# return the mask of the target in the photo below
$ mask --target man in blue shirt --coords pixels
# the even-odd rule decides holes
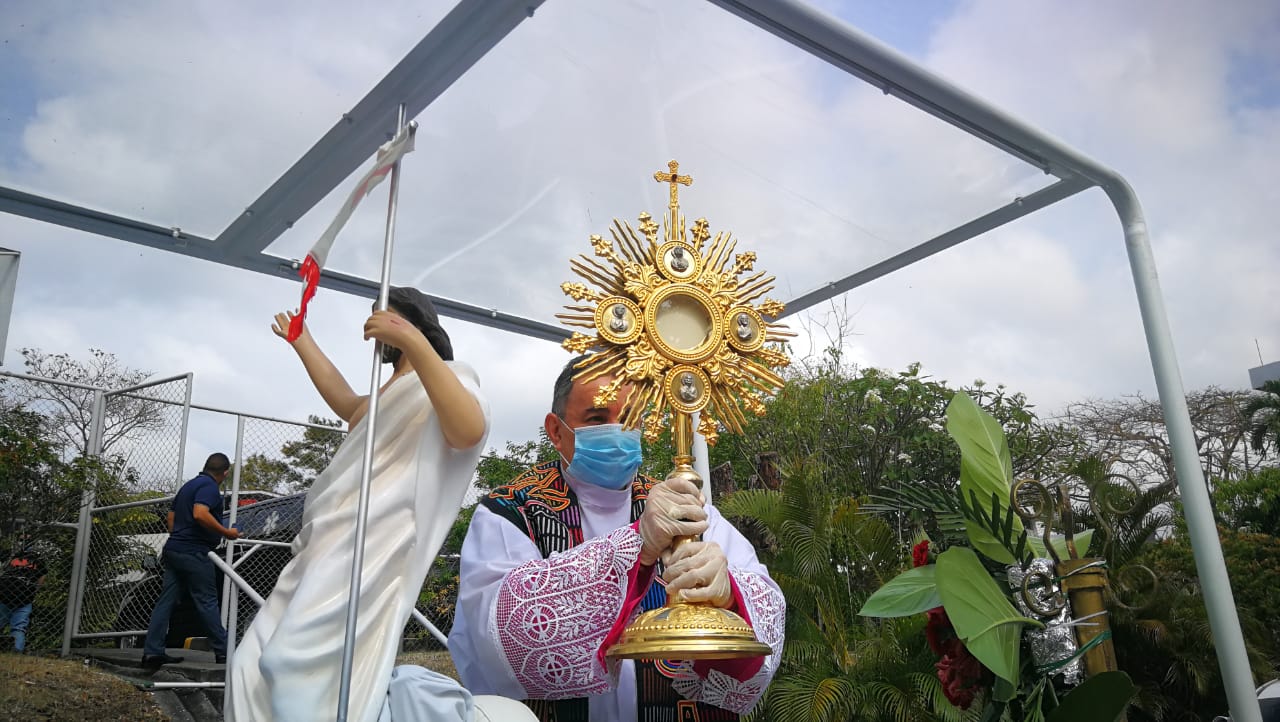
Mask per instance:
[[[184,590],[189,595],[203,624],[210,635],[216,662],[225,663],[227,633],[221,622],[214,565],[206,555],[225,539],[239,538],[238,530],[225,527],[220,523],[223,505],[220,485],[228,475],[231,466],[229,458],[224,453],[215,453],[209,456],[201,473],[183,485],[175,497],[167,519],[170,535],[163,549],[164,587],[151,616],[141,662],[144,667],[157,668],[162,665],[181,662],[183,658],[166,655],[164,643],[172,612]]]

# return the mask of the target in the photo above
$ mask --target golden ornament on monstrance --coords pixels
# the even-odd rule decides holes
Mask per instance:
[[[657,441],[670,415],[676,468],[666,478],[685,477],[700,487],[702,480],[692,466],[693,414],[701,415],[697,429],[711,445],[717,442],[719,428],[741,433],[747,414],[764,415],[764,398],[777,393],[784,381],[774,370],[789,364],[785,352],[767,345],[795,335],[782,325],[769,322],[785,309],[780,302],[762,297],[773,288],[774,277],[753,270],[755,252],[733,253],[737,243],[728,232],[718,232],[712,240],[707,219],[697,219],[689,230],[679,209],[679,185],[691,186],[692,177],[678,174],[678,163],[672,160],[668,172],[654,173],[655,180],[671,185],[663,238],[658,225],[648,213],[640,213],[638,230],[615,219],[609,239],[594,234],[590,240],[597,260],[584,255],[570,261],[572,269],[589,283],[563,283],[561,289],[578,303],[557,316],[568,325],[592,329],[593,335],[576,332],[562,344],[572,353],[597,352],[582,361],[574,378],[582,382],[609,375],[614,380],[600,388],[593,401],[598,407],[610,404],[625,390],[623,425],[628,428],[642,427],[646,440]],[[686,659],[723,659],[769,655],[771,649],[757,640],[751,627],[737,614],[709,605],[669,600],[668,606],[641,614],[606,653],[613,658]]]

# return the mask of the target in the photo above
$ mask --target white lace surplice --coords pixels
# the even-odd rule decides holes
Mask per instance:
[[[629,524],[629,491],[614,492],[568,480],[578,497],[586,540],[578,547],[543,559],[534,543],[510,522],[479,505],[463,547],[459,602],[448,645],[464,685],[474,693],[538,699],[589,698],[591,718],[626,722],[636,720],[636,689],[634,667],[629,659],[607,671],[596,661],[597,653],[618,616],[640,553],[641,540]],[[671,683],[682,696],[744,713],[759,700],[781,661],[786,602],[747,540],[712,507],[707,507],[710,525],[704,539],[719,543],[726,553],[743,608],[759,639],[774,650],[753,676],[743,682],[714,668],[701,677],[687,664]]]
[[[445,443],[437,416],[417,375],[411,372],[393,381],[379,400],[349,711],[352,722],[375,721],[385,700],[400,639],[427,572],[453,522],[472,479],[484,439],[467,450],[453,450]],[[332,719],[336,716],[357,506],[367,420],[359,422],[307,494],[301,530],[292,545],[295,554],[235,651],[228,677],[226,719],[247,722]],[[472,368],[452,361],[449,366],[482,407],[487,435],[490,415]]]

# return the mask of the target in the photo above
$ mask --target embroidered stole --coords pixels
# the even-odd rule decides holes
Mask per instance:
[[[581,513],[575,494],[561,476],[559,459],[535,465],[507,485],[495,489],[481,501],[489,510],[510,521],[528,535],[538,548],[543,557],[575,547],[583,541]],[[635,660],[638,722],[734,722],[740,718],[731,711],[682,698],[671,685],[679,664],[661,660]],[[589,722],[588,698],[559,700],[524,700],[525,704],[538,715],[541,722]],[[642,514],[649,489],[659,481],[641,474],[632,485],[631,521],[635,522]],[[665,587],[656,579],[662,572],[660,561],[658,572],[641,602],[640,609],[647,610],[663,607],[666,602]]]

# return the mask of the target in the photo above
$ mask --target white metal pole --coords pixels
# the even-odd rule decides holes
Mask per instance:
[[[337,718],[339,722],[347,721],[357,621],[372,469],[376,420],[381,382],[382,344],[375,342],[371,375],[369,399],[365,416],[366,434],[357,509],[354,545],[341,672]],[[386,310],[388,306],[390,276],[400,169],[400,163],[397,159],[390,172],[388,210],[384,238],[384,247],[377,310]],[[396,135],[406,127],[406,107],[402,102],[398,108]]]
[[[1172,449],[1182,505],[1214,643],[1233,722],[1263,722],[1244,640],[1191,423],[1144,216],[1138,199],[1128,184],[1120,180],[1104,186],[1121,219],[1146,338]]]

